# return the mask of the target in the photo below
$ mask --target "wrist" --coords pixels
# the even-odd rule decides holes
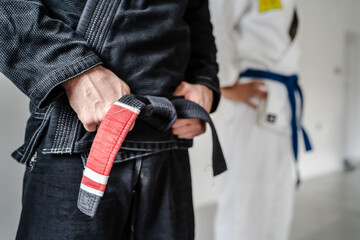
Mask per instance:
[[[63,88],[64,88],[66,92],[73,88],[76,85],[82,80],[87,78],[87,77],[91,76],[95,73],[104,69],[105,68],[101,65],[98,65],[83,73],[78,76],[71,79],[61,84]]]

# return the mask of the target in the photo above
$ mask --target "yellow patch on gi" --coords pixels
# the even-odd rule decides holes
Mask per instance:
[[[279,0],[259,0],[259,12],[261,13],[269,10],[276,9],[281,9],[282,7],[281,1]]]

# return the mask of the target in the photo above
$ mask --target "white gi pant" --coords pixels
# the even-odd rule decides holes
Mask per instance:
[[[284,240],[288,239],[292,216],[294,190],[295,182],[294,159],[292,149],[290,132],[286,134],[281,134],[270,129],[260,127],[257,123],[257,112],[244,104],[225,100],[228,114],[224,122],[225,140],[223,144],[229,170],[223,174],[220,187],[217,216],[215,222],[215,232],[216,240]]]

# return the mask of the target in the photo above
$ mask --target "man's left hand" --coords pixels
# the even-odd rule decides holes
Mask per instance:
[[[210,112],[212,106],[213,100],[213,91],[209,88],[203,85],[199,84],[191,84],[183,81],[176,89],[173,95],[176,96],[182,96],[186,99],[194,102],[198,104],[202,107],[208,112]],[[179,138],[186,139],[191,139],[199,135],[203,134],[206,130],[206,123],[198,119],[178,119],[172,127],[172,133]]]

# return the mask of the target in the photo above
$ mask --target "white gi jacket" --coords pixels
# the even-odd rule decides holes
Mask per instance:
[[[229,170],[223,175],[218,202],[218,210],[215,222],[215,235],[217,240],[268,240],[272,239],[281,240],[288,239],[292,215],[294,184],[294,162],[293,151],[291,143],[290,108],[287,91],[284,85],[278,82],[265,80],[268,93],[267,101],[262,101],[258,110],[254,110],[243,103],[223,100],[224,113],[223,126],[225,135],[224,148]],[[233,85],[238,79],[239,74],[249,69],[268,71],[283,75],[292,75],[297,73],[299,56],[298,32],[293,40],[290,36],[289,31],[295,16],[295,0],[211,0],[211,7],[214,30],[218,48],[218,59],[220,66],[220,82],[223,87]],[[268,124],[266,117],[269,113],[276,114],[278,120],[274,123]],[[240,82],[251,81],[251,78],[241,79]]]

